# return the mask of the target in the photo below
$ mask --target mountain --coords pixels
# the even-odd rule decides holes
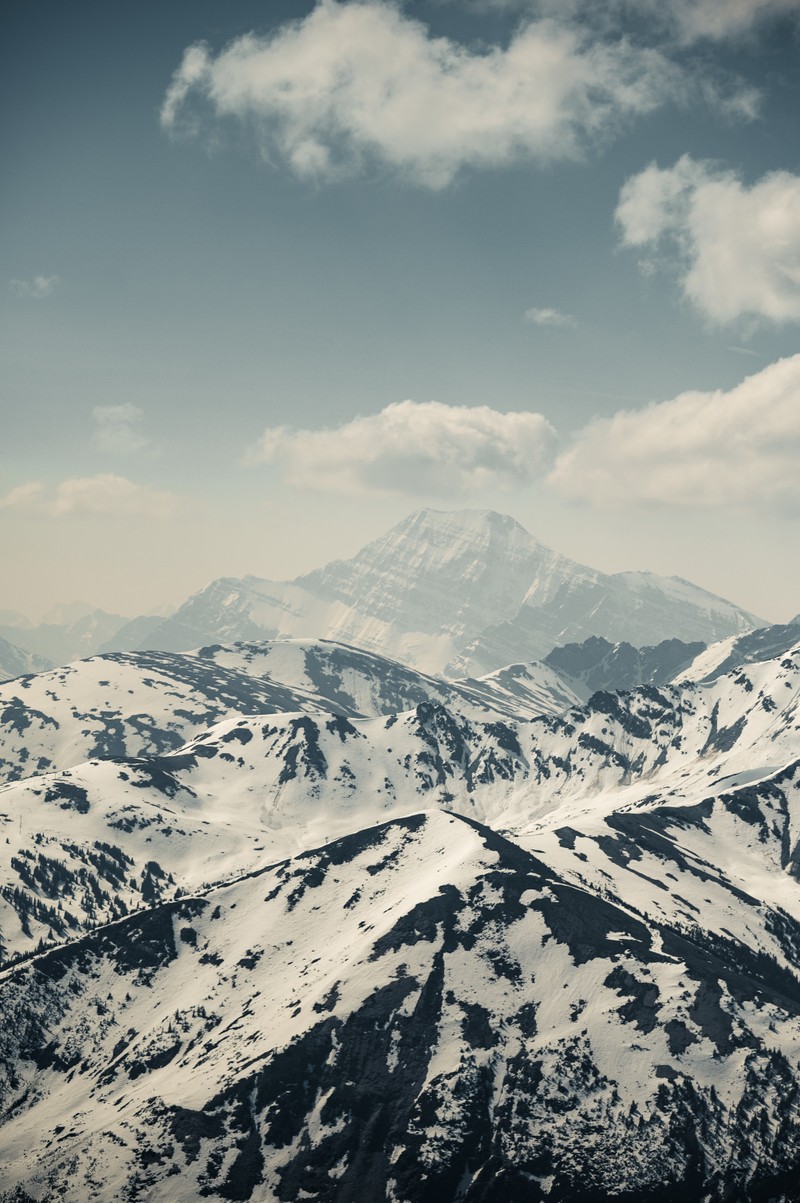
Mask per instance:
[[[677,639],[663,640],[658,645],[636,648],[626,641],[614,644],[599,636],[593,636],[579,644],[572,643],[554,648],[545,658],[544,663],[555,670],[575,688],[584,688],[586,698],[598,690],[630,689],[642,684],[662,685],[674,680],[683,669],[688,671],[687,679],[692,679],[690,665],[707,649],[704,643],[686,643]],[[800,629],[796,636],[800,640]]]
[[[497,715],[519,719],[532,718],[545,713],[558,713],[582,700],[555,669],[539,662],[525,665],[512,665],[484,677],[451,681],[424,674],[389,658],[328,640],[287,639],[200,648],[194,655],[308,692],[324,702],[324,709],[356,717],[398,713],[426,701],[437,702],[473,716]]]
[[[594,635],[639,646],[656,643],[666,636],[708,643],[764,625],[763,620],[678,578],[663,578],[647,573],[604,574],[576,563],[544,547],[511,518],[486,511],[439,512],[422,509],[367,546],[349,561],[335,561],[292,582],[272,582],[252,577],[219,579],[189,599],[173,615],[143,637],[128,626],[114,635],[118,647],[130,647],[131,637],[139,638],[143,647],[183,652],[204,644],[295,637],[324,637],[392,657],[424,672],[454,677],[481,676],[512,663],[528,663],[546,656],[554,646]]]
[[[64,770],[92,758],[135,757],[168,753],[224,718],[285,712],[330,713],[354,717],[389,715],[431,701],[476,718],[530,718],[543,713],[558,713],[581,699],[553,670],[543,665],[517,666],[481,680],[449,683],[417,672],[391,659],[330,642],[295,640],[205,647],[190,655],[164,652],[113,653],[77,661],[62,668],[0,684],[0,779],[8,781],[52,770]]]
[[[789,651],[800,638],[800,616],[788,624],[777,624],[718,642],[696,657],[676,678],[701,681],[712,681],[733,669],[779,656]]]
[[[50,661],[34,654],[0,637],[0,683],[25,674],[42,672],[53,667]]]
[[[440,681],[359,649],[305,640],[206,646],[191,655],[152,652],[100,657],[3,687],[22,707],[4,718],[27,776],[0,787],[0,1196],[7,1203],[308,1199],[408,1203],[596,1203],[606,1199],[791,1202],[800,1172],[800,640],[774,628],[700,652],[692,662],[703,680],[685,679],[684,647],[652,645],[633,660],[625,648],[566,648],[575,683],[588,690],[591,673],[647,675],[649,681],[533,717],[514,712],[515,698],[544,687],[538,665],[515,665],[474,681]],[[402,712],[375,713],[424,687],[434,691]],[[48,739],[54,755],[43,773],[32,760]],[[486,697],[506,702],[507,712],[485,708]]]
[[[8,610],[0,609],[0,627],[12,628],[17,630],[29,628],[33,625],[27,617],[17,610]]]
[[[783,847],[800,814],[800,764],[770,782],[728,789],[700,805],[611,807],[581,828],[542,829],[537,850],[520,846],[473,818],[430,808],[367,827],[225,884],[143,910],[6,970],[0,978],[1,1154],[5,1187],[71,1203],[92,1199],[392,1199],[406,1203],[627,1199],[791,1200],[797,1182],[800,1019],[800,921],[781,906],[752,896],[756,877],[786,877],[781,901],[797,908]]]
[[[53,612],[52,617],[65,620],[54,622],[46,621],[36,626],[18,627],[0,624],[0,637],[10,639],[26,650],[57,664],[63,664],[83,656],[91,655],[107,642],[121,629],[128,624],[129,619],[100,610],[84,613],[84,607],[79,603],[66,607],[59,607]],[[79,614],[75,619],[70,616],[74,613]]]
[[[427,807],[452,809],[522,840],[554,827],[573,827],[611,809],[637,808],[655,799],[670,807],[703,803],[715,790],[774,777],[800,756],[800,643],[790,655],[730,674],[706,685],[645,686],[627,693],[596,693],[585,706],[521,722],[473,718],[428,701],[403,714],[356,720],[333,714],[277,713],[224,718],[175,750],[153,755],[113,755],[26,777],[0,788],[0,816],[7,838],[0,851],[0,934],[8,956],[29,950],[52,930],[112,919],[146,900],[201,886],[369,825]],[[780,840],[788,858],[798,838],[790,825]],[[46,719],[31,729],[31,743],[50,734]],[[57,901],[72,918],[52,916]],[[155,678],[154,694],[164,688]]]

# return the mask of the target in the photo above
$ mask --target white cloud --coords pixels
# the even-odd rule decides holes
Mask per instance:
[[[106,517],[140,517],[157,519],[169,516],[178,507],[179,499],[174,493],[137,484],[124,477],[111,474],[99,474],[92,477],[68,479],[58,484],[50,496],[42,482],[32,481],[14,488],[0,502],[0,508],[10,508],[56,518],[72,515],[92,515]]]
[[[215,55],[204,43],[189,47],[171,82],[162,107],[161,122],[169,132],[198,134],[210,115],[241,121],[255,136],[265,158],[284,160],[299,177],[331,179],[376,161],[431,189],[445,187],[463,167],[492,168],[517,161],[569,159],[616,131],[626,118],[646,113],[682,92],[680,70],[657,52],[624,40],[592,40],[585,31],[546,18],[523,25],[507,45],[475,50],[444,37],[431,37],[426,27],[386,0],[359,0],[345,4],[322,0],[306,18],[282,25],[271,36],[246,35]]]
[[[0,509],[26,508],[39,500],[44,491],[44,483],[37,481],[32,481],[12,488],[0,501]]]
[[[249,463],[277,463],[288,482],[301,487],[355,494],[397,494],[451,496],[487,489],[503,489],[530,484],[549,464],[555,444],[555,431],[541,414],[519,412],[503,413],[486,406],[470,407],[450,406],[436,402],[416,403],[408,400],[390,405],[377,414],[358,418],[333,430],[291,430],[283,426],[266,430],[253,452],[247,456]]]
[[[143,410],[132,404],[126,404],[95,407],[92,411],[92,416],[95,423],[93,442],[100,450],[114,454],[132,454],[147,447],[149,441],[139,432],[138,427],[143,417]]]
[[[575,317],[553,308],[530,308],[524,314],[525,320],[541,327],[576,327],[578,323]]]
[[[57,275],[49,276],[37,275],[31,280],[10,279],[9,284],[11,289],[18,297],[29,299],[42,299],[50,296],[62,282]]]
[[[547,482],[566,498],[602,506],[626,506],[647,503],[671,506],[800,505],[800,354],[771,364],[727,392],[688,392],[640,411],[620,411],[611,418],[594,421],[579,434],[572,446],[560,455]]]
[[[727,324],[747,315],[779,322],[800,320],[800,176],[781,171],[770,173],[748,188],[733,172],[684,156],[671,168],[661,169],[654,163],[624,184],[616,213],[624,245],[657,251],[664,246],[679,268],[684,294],[697,308],[718,324]]]

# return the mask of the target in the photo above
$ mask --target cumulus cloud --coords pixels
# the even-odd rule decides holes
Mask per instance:
[[[169,516],[178,507],[179,499],[174,493],[137,484],[124,477],[111,474],[99,474],[91,477],[67,479],[58,484],[50,494],[42,482],[34,481],[15,487],[0,502],[0,507],[57,518],[73,515],[91,515],[109,517],[138,517],[158,519]]]
[[[143,416],[143,410],[132,404],[126,404],[95,407],[92,412],[95,427],[93,442],[102,451],[123,455],[132,454],[147,447],[149,442],[141,433],[138,428]]]
[[[795,507],[800,501],[800,354],[779,361],[750,376],[730,391],[688,392],[640,411],[620,411],[611,418],[594,421],[579,434],[571,447],[560,454],[548,483],[566,498],[598,505],[617,506],[648,504],[683,506],[773,505]]]
[[[62,282],[57,275],[48,276],[38,275],[31,280],[11,279],[9,283],[11,289],[18,297],[28,299],[42,299],[50,296]]]
[[[541,327],[577,327],[577,320],[573,315],[567,314],[553,308],[532,308],[527,310],[524,316],[526,321]]]
[[[434,189],[444,187],[465,167],[491,168],[517,161],[573,159],[629,118],[646,113],[680,93],[681,71],[658,52],[624,40],[593,39],[581,27],[543,18],[525,23],[507,45],[475,50],[445,37],[431,37],[426,27],[386,0],[357,0],[346,4],[322,0],[306,18],[284,24],[269,36],[244,35],[215,55],[205,43],[188,47],[167,91],[161,113],[162,124],[169,132],[197,134],[210,118],[237,119],[255,136],[265,158],[282,160],[301,178],[328,179],[356,171],[369,162],[378,162],[416,182]]]
[[[800,176],[783,171],[769,173],[748,188],[735,173],[685,155],[670,168],[662,169],[654,163],[624,183],[616,213],[624,245],[656,253],[666,248],[670,262],[677,262],[684,294],[698,309],[720,325],[748,316],[780,322],[800,320]]]
[[[266,430],[248,460],[252,463],[276,463],[290,484],[332,492],[453,496],[484,489],[504,489],[529,484],[541,474],[551,460],[555,442],[555,431],[541,414],[519,412],[503,413],[487,406],[461,407],[434,402],[418,403],[409,400],[389,405],[375,416],[359,417],[333,430],[292,430],[284,426]]]

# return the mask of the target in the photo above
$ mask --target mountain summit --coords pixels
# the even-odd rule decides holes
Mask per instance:
[[[491,511],[471,510],[444,512],[426,509],[416,512],[359,551],[352,559],[332,562],[291,582],[275,582],[254,577],[219,579],[187,600],[175,614],[142,637],[141,627],[129,623],[102,650],[155,649],[181,652],[206,643],[289,637],[325,637],[394,657],[423,671],[453,675],[479,675],[513,662],[542,658],[558,645],[594,636],[641,645],[658,643],[667,636],[708,643],[764,625],[762,619],[677,577],[663,578],[644,572],[606,574],[577,563],[542,545],[512,518]]]

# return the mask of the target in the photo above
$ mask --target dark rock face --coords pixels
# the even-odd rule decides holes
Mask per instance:
[[[637,648],[626,642],[614,644],[602,637],[594,636],[581,643],[572,643],[554,648],[545,658],[544,663],[555,669],[569,681],[581,682],[588,691],[632,689],[644,684],[661,685],[669,683],[703,651],[706,645],[700,642],[687,643],[675,638],[662,641],[659,645]]]

